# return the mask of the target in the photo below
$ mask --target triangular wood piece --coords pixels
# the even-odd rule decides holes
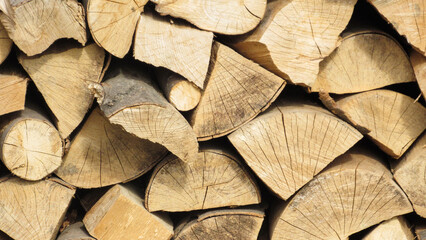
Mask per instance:
[[[0,115],[2,115],[24,109],[28,79],[21,74],[13,72],[5,71],[0,71],[0,101],[1,105],[0,110]]]
[[[423,95],[423,98],[426,99],[426,57],[422,55],[415,51],[411,51],[410,57],[411,63],[413,67],[417,81],[418,84]]]
[[[6,59],[10,52],[13,44],[12,40],[9,37],[7,32],[1,23],[0,24],[0,64]]]
[[[388,220],[383,222],[377,226],[364,237],[363,236],[362,240],[414,240],[415,238],[407,222],[404,217],[400,216]]]

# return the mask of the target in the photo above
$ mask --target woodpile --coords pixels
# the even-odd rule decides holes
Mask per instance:
[[[137,240],[205,240],[286,240],[324,239],[401,240],[426,239],[426,5],[423,0],[314,0],[173,0],[0,0],[0,240]]]

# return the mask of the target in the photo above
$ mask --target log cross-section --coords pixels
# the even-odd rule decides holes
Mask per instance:
[[[0,24],[0,64],[6,59],[10,52],[12,48],[13,43],[11,39],[9,37],[7,32],[1,23]]]

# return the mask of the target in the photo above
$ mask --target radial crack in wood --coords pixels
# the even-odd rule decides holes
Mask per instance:
[[[426,99],[426,57],[422,55],[415,51],[411,51],[410,57],[411,63],[413,67],[416,78],[424,99]]]
[[[11,39],[10,39],[6,30],[0,22],[0,64],[6,59],[10,52],[12,48],[13,43]]]
[[[363,236],[362,240],[414,240],[415,238],[409,227],[407,222],[404,217],[400,216],[388,220],[383,222],[377,226],[364,237]]]
[[[57,240],[96,240],[96,239],[90,236],[85,228],[83,223],[81,222],[77,222],[69,226],[58,236]]]
[[[0,73],[0,115],[2,115],[24,109],[28,79],[28,78],[24,77],[20,72],[14,71],[8,71],[2,70]]]

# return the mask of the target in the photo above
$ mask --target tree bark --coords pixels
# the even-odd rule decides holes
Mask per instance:
[[[362,240],[385,240],[383,239],[390,240],[411,240],[415,239],[415,238],[407,222],[404,217],[400,216],[388,220],[383,222],[377,226],[364,237],[363,236]]]

